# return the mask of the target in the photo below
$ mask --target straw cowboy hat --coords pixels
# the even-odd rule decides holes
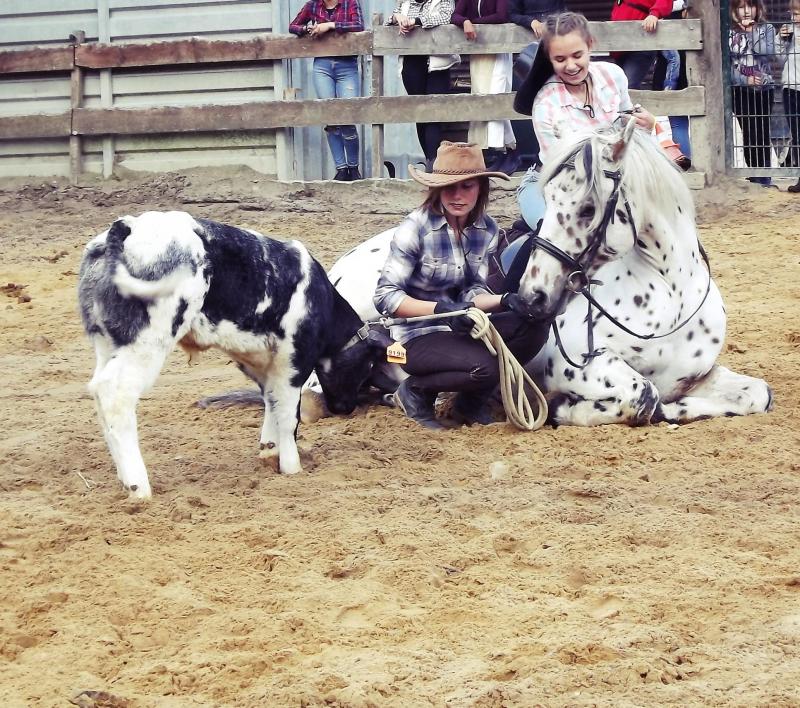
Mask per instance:
[[[487,171],[481,149],[475,143],[455,143],[448,141],[442,141],[437,151],[437,156],[433,164],[432,172],[428,173],[418,169],[412,165],[408,167],[411,178],[427,187],[442,187],[447,186],[478,177],[495,177],[500,179],[509,180],[509,176],[501,172]]]

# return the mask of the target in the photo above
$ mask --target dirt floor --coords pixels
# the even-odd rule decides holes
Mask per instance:
[[[177,351],[140,407],[140,435],[155,491],[151,503],[129,503],[117,481],[86,390],[94,360],[76,313],[76,276],[83,245],[119,215],[173,207],[273,234],[303,238],[326,267],[354,244],[396,222],[418,203],[420,192],[405,182],[278,184],[246,169],[136,177],[73,188],[61,182],[0,184],[0,368],[0,706],[196,706],[800,706],[800,384],[800,324],[797,319],[800,275],[800,197],[734,182],[697,194],[702,236],[728,308],[729,330],[723,362],[735,370],[768,379],[777,404],[769,415],[710,420],[682,427],[553,429],[524,434],[504,425],[431,434],[406,421],[397,411],[378,406],[301,427],[300,441],[306,473],[288,479],[263,470],[257,462],[259,409],[199,410],[197,398],[246,385],[237,369],[212,352],[190,367]],[[515,217],[513,191],[497,191],[491,210],[505,226]],[[492,462],[506,463],[506,475],[490,475]]]

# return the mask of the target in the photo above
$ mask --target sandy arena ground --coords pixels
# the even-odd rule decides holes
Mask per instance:
[[[278,184],[247,170],[134,177],[72,189],[63,183],[0,184],[0,367],[0,706],[193,706],[800,706],[800,459],[800,326],[798,319],[800,197],[735,182],[697,194],[702,236],[728,307],[729,329],[723,363],[736,370],[768,379],[777,403],[769,415],[710,420],[682,427],[550,429],[526,435],[505,425],[435,434],[415,427],[394,410],[376,406],[300,428],[305,474],[287,479],[263,470],[256,461],[261,413],[256,407],[206,411],[193,406],[197,398],[244,386],[246,381],[221,355],[210,353],[190,368],[181,352],[173,353],[156,387],[140,404],[140,436],[156,494],[149,504],[127,502],[118,483],[85,388],[95,362],[76,313],[76,276],[83,245],[118,216],[154,208],[178,208],[278,235],[303,238],[326,267],[351,246],[397,221],[418,203],[420,191],[405,183]],[[491,208],[503,226],[515,216],[513,191],[499,191]],[[509,465],[506,478],[492,479],[488,467],[497,460]]]

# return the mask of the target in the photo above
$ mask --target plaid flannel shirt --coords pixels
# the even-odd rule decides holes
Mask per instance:
[[[321,0],[309,0],[301,9],[289,26],[289,32],[299,36],[306,34],[306,26],[308,22],[312,21],[318,24],[331,21],[335,23],[335,32],[352,32],[364,30],[364,25],[361,7],[358,0],[341,0],[330,17]]]
[[[623,71],[618,65],[607,62],[592,61],[588,66],[592,81],[592,114],[588,108],[584,106],[583,101],[572,96],[562,82],[553,76],[536,95],[533,106],[533,124],[540,147],[540,159],[544,164],[557,141],[555,133],[556,126],[563,123],[562,134],[589,131],[611,125],[623,110],[630,110],[632,106],[627,79]]]
[[[486,285],[490,255],[496,251],[498,244],[498,226],[492,218],[485,214],[463,232],[460,242],[444,217],[420,208],[410,214],[396,229],[387,260],[380,276],[374,296],[374,303],[379,312],[389,317],[393,315],[406,296],[425,301],[472,301],[477,295],[491,292]],[[393,338],[402,343],[431,332],[450,330],[449,325],[423,321],[393,326],[390,331]]]
[[[399,2],[386,21],[384,25],[389,26],[395,24],[394,19],[394,15],[398,13],[404,14],[411,19],[415,19],[419,17],[423,28],[430,28],[451,23],[451,18],[455,8],[455,0],[424,0],[421,2],[411,0],[406,13],[402,13],[401,11],[405,2]]]

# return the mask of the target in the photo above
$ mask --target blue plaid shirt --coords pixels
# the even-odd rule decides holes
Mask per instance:
[[[492,218],[485,214],[464,230],[460,242],[444,217],[420,208],[410,214],[396,229],[387,260],[380,276],[374,296],[374,303],[379,312],[391,318],[406,296],[425,301],[471,301],[478,295],[490,292],[486,284],[490,256],[498,247],[498,226]],[[450,331],[449,325],[421,320],[417,322],[391,327],[391,335],[394,340],[403,343],[421,335],[439,331]]]

